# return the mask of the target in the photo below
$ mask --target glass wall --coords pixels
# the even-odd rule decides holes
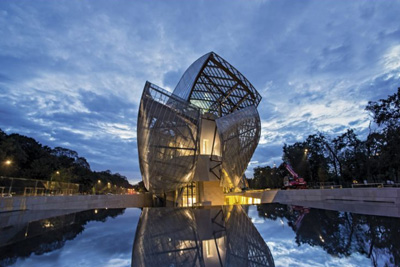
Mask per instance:
[[[138,141],[139,161],[144,183],[147,189],[159,193],[174,191],[184,186],[191,181],[199,149],[198,139],[200,127],[200,110],[196,107],[191,105],[183,100],[152,84],[147,82],[145,86],[140,105],[138,123]]]
[[[239,110],[229,115],[223,117],[216,120],[217,128],[221,138],[222,156],[222,182],[224,187],[231,188],[239,187],[244,173],[258,144],[261,131],[260,119],[257,110],[254,105],[249,107]]]

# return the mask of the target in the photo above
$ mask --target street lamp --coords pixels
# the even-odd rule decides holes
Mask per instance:
[[[11,160],[7,160],[3,163],[6,165],[11,165],[12,163],[12,161]]]

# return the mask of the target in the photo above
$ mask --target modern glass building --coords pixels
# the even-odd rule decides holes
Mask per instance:
[[[247,79],[237,70],[214,52],[210,52],[201,57],[190,66],[183,75],[172,94],[149,82],[145,84],[140,104],[137,128],[138,147],[140,168],[145,186],[152,193],[169,195],[171,200],[185,206],[200,203],[204,205],[211,204],[220,204],[224,192],[234,191],[245,186],[244,173],[258,143],[261,129],[257,107],[261,100],[261,96]]]
[[[269,248],[241,205],[234,206],[212,207],[194,209],[188,208],[144,208],[141,215],[136,232],[132,255],[132,266],[253,266],[276,266]]]

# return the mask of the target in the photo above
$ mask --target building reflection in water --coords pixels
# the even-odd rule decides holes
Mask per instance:
[[[274,266],[273,258],[267,245],[241,206],[223,206],[225,207],[191,208],[144,208],[137,228],[132,255],[132,266]]]

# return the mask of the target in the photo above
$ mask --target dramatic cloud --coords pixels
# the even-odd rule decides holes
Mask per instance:
[[[400,71],[400,25],[398,21],[400,3],[395,1],[358,1],[348,2],[326,1],[219,1],[215,2],[207,1],[119,1],[111,3],[107,1],[56,1],[6,1],[0,1],[0,120],[0,128],[9,133],[16,132],[33,137],[45,145],[64,146],[77,151],[89,161],[94,170],[109,169],[127,176],[133,181],[141,180],[137,161],[136,128],[138,105],[144,84],[148,80],[171,91],[187,67],[200,56],[213,50],[238,68],[253,84],[264,98],[259,107],[262,124],[262,138],[246,175],[252,177],[252,167],[280,162],[283,143],[291,144],[319,131],[334,137],[350,127],[364,137],[369,123],[368,115],[364,109],[369,100],[377,100],[395,92],[399,85]]]
[[[134,239],[137,225],[139,221],[141,210],[136,208],[125,209],[124,214],[113,218],[107,218],[105,222],[97,221],[92,221],[84,225],[84,231],[71,240],[67,240],[62,248],[53,250],[42,255],[30,255],[30,257],[23,259],[18,259],[15,265],[18,266],[69,266],[73,265],[82,266],[130,266],[131,262]]]
[[[313,246],[303,243],[299,246],[296,242],[296,234],[285,219],[267,220],[259,218],[257,208],[256,206],[249,206],[249,216],[252,220],[255,226],[267,244],[270,250],[274,260],[275,266],[306,266],[310,267],[319,266],[355,266],[369,266],[372,262],[366,255],[362,255],[358,253],[354,253],[347,257],[337,257],[330,255],[320,246]]]

